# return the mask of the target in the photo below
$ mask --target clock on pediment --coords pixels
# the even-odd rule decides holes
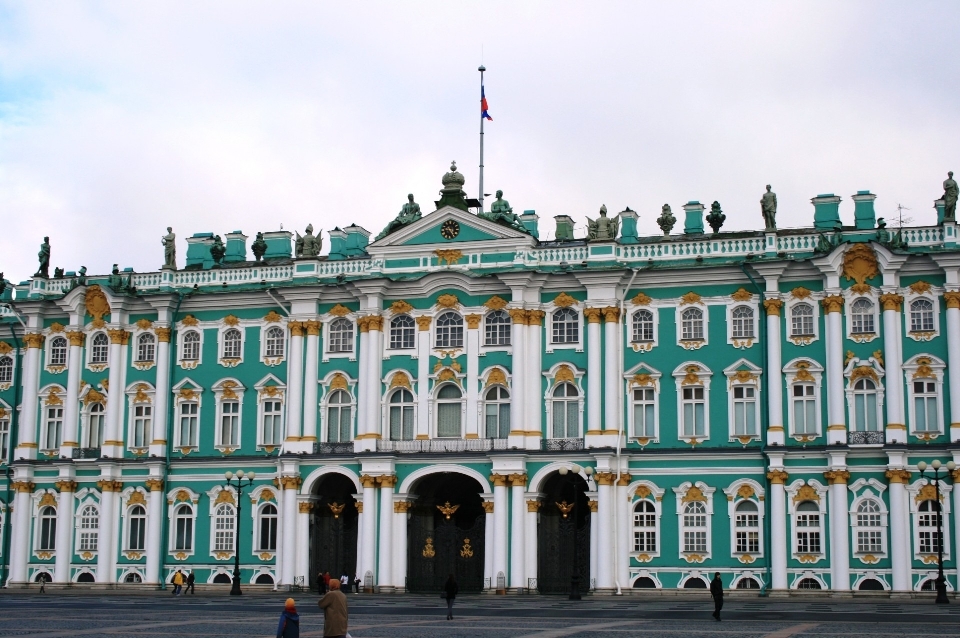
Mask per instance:
[[[440,232],[442,237],[448,240],[451,240],[458,236],[460,232],[460,224],[455,220],[449,219],[441,225]]]

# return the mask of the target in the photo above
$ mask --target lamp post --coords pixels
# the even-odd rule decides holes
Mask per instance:
[[[240,516],[242,496],[242,490],[245,485],[250,486],[253,482],[255,478],[255,472],[249,472],[246,476],[243,470],[238,470],[235,475],[232,471],[226,471],[224,475],[228,486],[234,486],[237,490],[236,517],[235,528],[235,564],[230,595],[241,595],[242,593],[240,586],[240,557],[239,559]]]
[[[952,460],[946,464],[946,472],[942,478],[940,474],[941,461],[934,459],[930,465],[934,472],[932,481],[935,487],[935,497],[937,529],[938,569],[938,576],[936,580],[936,604],[948,604],[949,600],[947,596],[946,581],[944,573],[943,552],[942,507],[940,501],[940,481],[946,478],[946,475],[954,470],[956,466]],[[917,464],[921,477],[925,478],[924,474],[927,468],[927,462],[921,461]]]
[[[573,567],[569,600],[581,600],[580,587],[580,575],[579,554],[577,544],[577,521],[576,516],[577,496],[575,478],[582,469],[589,477],[594,469],[588,466],[583,468],[575,463],[568,467],[564,466],[559,469],[559,474],[567,479],[566,483],[571,486],[572,496],[572,503],[568,504],[565,500],[556,504],[565,519],[572,514],[571,525],[571,543],[573,555]]]

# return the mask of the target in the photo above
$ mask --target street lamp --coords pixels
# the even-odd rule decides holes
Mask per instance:
[[[571,485],[572,497],[572,503],[568,504],[565,500],[556,504],[560,510],[564,519],[573,514],[571,521],[571,543],[573,555],[573,567],[569,600],[581,600],[580,587],[580,578],[579,555],[577,543],[576,529],[577,525],[576,514],[577,497],[575,481],[582,469],[588,477],[593,473],[593,468],[589,466],[583,468],[575,463],[570,466],[562,466],[558,471],[560,475],[567,478],[567,484]]]
[[[245,475],[244,470],[238,470],[235,475],[232,471],[226,471],[224,475],[227,482],[227,486],[234,486],[237,490],[236,516],[235,529],[235,564],[230,595],[241,595],[242,593],[240,586],[240,558],[239,560],[240,515],[242,496],[242,489],[244,485],[249,486],[252,484],[255,478],[255,472],[250,472]]]
[[[941,462],[935,459],[930,464],[934,472],[932,481],[935,487],[937,532],[938,566],[938,576],[936,580],[936,604],[948,604],[949,600],[947,596],[946,583],[943,566],[943,541],[942,518],[942,507],[940,501],[940,481],[945,479],[948,474],[952,473],[956,466],[952,460],[946,464],[946,472],[942,478],[940,474]],[[920,461],[917,466],[921,476],[925,478],[924,474],[928,466],[926,462]]]

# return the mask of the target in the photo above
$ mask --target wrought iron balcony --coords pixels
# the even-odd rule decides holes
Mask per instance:
[[[354,442],[350,441],[346,442],[315,442],[313,452],[315,454],[327,454],[331,455],[336,454],[353,454],[355,450]]]
[[[92,448],[72,448],[72,459],[98,459],[101,455],[101,448],[97,447]]]
[[[885,434],[881,431],[850,431],[848,434],[848,444],[856,445],[857,444],[883,444],[885,441]]]
[[[425,439],[421,440],[377,440],[377,451],[404,453],[447,453],[470,452],[482,452],[494,450],[507,450],[508,439]]]
[[[552,439],[543,439],[541,449],[544,451],[575,451],[584,449],[584,442],[582,438],[556,438]]]

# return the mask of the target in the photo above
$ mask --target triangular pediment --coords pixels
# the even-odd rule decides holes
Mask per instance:
[[[505,240],[516,240],[523,244],[533,245],[535,240],[529,235],[479,217],[469,212],[446,206],[369,245],[367,249],[394,248],[402,246],[438,246],[470,242],[497,242]]]

